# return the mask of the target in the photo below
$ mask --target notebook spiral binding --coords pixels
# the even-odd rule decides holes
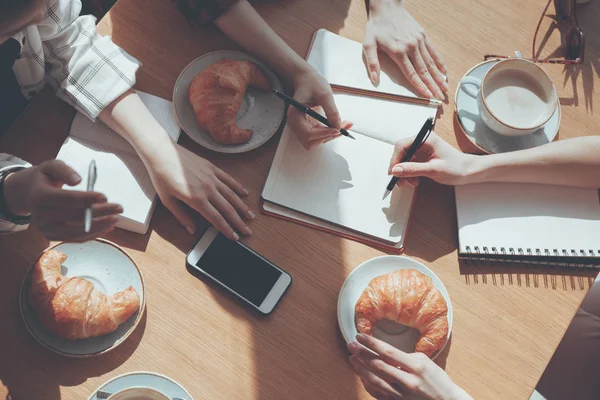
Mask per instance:
[[[499,265],[497,264],[528,266],[541,266],[600,269],[600,250],[566,249],[514,248],[479,246],[465,246],[465,252],[460,254],[459,258],[465,260],[467,264],[490,265]]]

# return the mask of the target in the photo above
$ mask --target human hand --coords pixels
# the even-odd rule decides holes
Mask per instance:
[[[336,106],[331,88],[328,82],[309,65],[303,71],[297,74],[294,79],[294,86],[296,90],[293,97],[298,101],[309,106],[322,114],[324,113],[328,120],[335,128],[328,128],[295,108],[290,106],[288,110],[287,122],[290,126],[305,149],[309,150],[320,144],[324,143],[341,135],[339,129],[343,127],[347,130],[351,124],[342,121]]]
[[[349,343],[348,348],[351,353],[350,361],[355,371],[359,376],[367,392],[376,399],[399,399],[406,400],[410,399],[445,400],[473,400],[470,396],[450,379],[447,374],[428,357],[422,353],[416,353],[408,354],[386,343],[368,335],[358,334],[357,341]]]
[[[242,218],[251,219],[256,216],[240,197],[248,195],[247,190],[235,179],[208,161],[198,156],[179,145],[173,144],[171,148],[164,148],[161,159],[151,164],[148,169],[153,183],[162,202],[174,215],[179,222],[192,234],[195,232],[196,226],[191,210],[197,211],[211,224],[227,237],[234,240],[240,239],[238,234],[249,235],[253,233]]]
[[[117,204],[107,203],[107,199],[103,194],[95,192],[72,191],[60,189],[65,184],[71,186],[77,185],[82,178],[62,161],[52,160],[39,165],[12,173],[6,177],[4,185],[4,195],[8,208],[13,214],[21,216],[31,215],[31,223],[37,226],[42,233],[50,240],[62,240],[76,242],[83,242],[100,236],[112,230],[117,221],[116,215],[123,212],[122,207]],[[84,219],[86,207],[91,207],[92,213],[92,225],[89,233],[84,233]]]
[[[450,89],[443,75],[448,73],[441,57],[429,40],[422,26],[409,14],[404,5],[404,0],[369,0],[369,19],[366,26],[363,48],[371,80],[375,85],[379,80],[380,66],[378,55],[378,50],[384,51],[400,68],[405,76],[422,96],[444,100],[444,94]]]
[[[411,161],[403,163],[400,162],[405,153],[413,142],[414,138],[408,138],[398,141],[395,145],[394,151],[390,163],[388,173],[405,180],[414,185],[418,184],[418,177],[424,176],[442,184],[453,185],[465,184],[477,157],[473,155],[463,153],[457,150],[434,133],[432,132],[429,137],[417,151],[415,155]]]

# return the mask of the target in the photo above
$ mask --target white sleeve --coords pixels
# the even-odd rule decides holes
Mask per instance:
[[[79,16],[82,3],[78,0],[48,0],[48,9],[38,27],[42,41],[48,81],[56,90],[57,95],[93,120],[97,117],[100,112],[119,96],[135,85],[136,72],[140,65],[138,61],[112,42],[111,38],[98,35],[96,29],[95,18],[91,16]]]

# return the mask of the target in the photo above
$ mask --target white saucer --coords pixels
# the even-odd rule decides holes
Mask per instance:
[[[466,137],[477,147],[484,152],[490,154],[514,151],[536,147],[553,141],[557,136],[559,129],[561,117],[560,103],[555,112],[548,122],[541,128],[532,134],[515,137],[504,136],[499,134],[487,127],[484,122],[480,119],[477,100],[469,96],[459,87],[456,92],[455,97],[455,101],[456,115]],[[467,72],[463,77],[471,76],[482,78],[485,74],[499,60],[488,60],[477,65]]]
[[[115,348],[127,339],[140,322],[144,312],[146,295],[144,282],[141,272],[132,258],[117,245],[102,239],[98,239],[84,243],[60,243],[46,250],[54,249],[66,254],[67,258],[63,265],[63,275],[70,277],[80,277],[91,281],[97,289],[106,294],[110,294],[121,291],[131,286],[137,291],[140,297],[140,309],[115,331],[106,335],[80,340],[69,340],[60,338],[49,332],[39,323],[36,310],[32,309],[27,298],[30,283],[29,279],[33,265],[28,271],[21,286],[20,301],[21,315],[29,332],[38,342],[48,349],[64,356],[82,358],[94,356],[105,353]]]
[[[148,387],[159,391],[172,398],[176,397],[185,400],[193,400],[191,394],[180,384],[174,380],[164,375],[152,372],[140,371],[123,374],[106,382],[96,389],[87,400],[97,400],[96,393],[101,390],[113,394],[121,390],[133,387]]]
[[[452,305],[447,291],[439,278],[426,266],[410,258],[403,256],[381,256],[366,261],[353,270],[346,279],[340,291],[338,299],[338,322],[342,335],[347,343],[353,341],[358,333],[355,322],[355,305],[365,289],[373,278],[401,269],[414,269],[432,278],[433,284],[441,293],[446,301],[448,308],[448,336],[444,346],[430,358],[434,359],[442,351],[451,335],[452,327]],[[418,331],[390,321],[377,323],[373,332],[374,336],[405,352],[414,353],[415,345],[419,335]]]
[[[224,145],[215,141],[209,133],[198,126],[193,109],[188,99],[188,87],[197,74],[221,59],[242,60],[249,60],[258,65],[269,79],[272,88],[283,91],[282,85],[276,74],[255,58],[245,53],[234,51],[215,51],[199,57],[193,61],[182,71],[175,84],[173,96],[173,102],[177,119],[181,127],[191,139],[206,148],[221,153],[241,153],[255,149],[267,142],[277,131],[283,120],[285,111],[285,103],[272,93],[249,87],[245,95],[237,115],[236,121],[240,127],[253,130],[253,134],[249,142],[233,145]]]

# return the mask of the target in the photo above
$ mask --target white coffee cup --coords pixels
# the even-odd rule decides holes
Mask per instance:
[[[163,393],[155,389],[147,387],[131,387],[126,389],[125,389],[111,395],[107,400],[171,400],[171,398]]]
[[[516,58],[501,60],[489,69],[482,79],[470,76],[464,77],[459,84],[459,88],[472,97],[477,99],[480,117],[489,128],[504,136],[521,136],[534,132],[545,124],[552,116],[558,106],[558,96],[554,85],[550,78],[542,68],[536,64],[527,60]]]

